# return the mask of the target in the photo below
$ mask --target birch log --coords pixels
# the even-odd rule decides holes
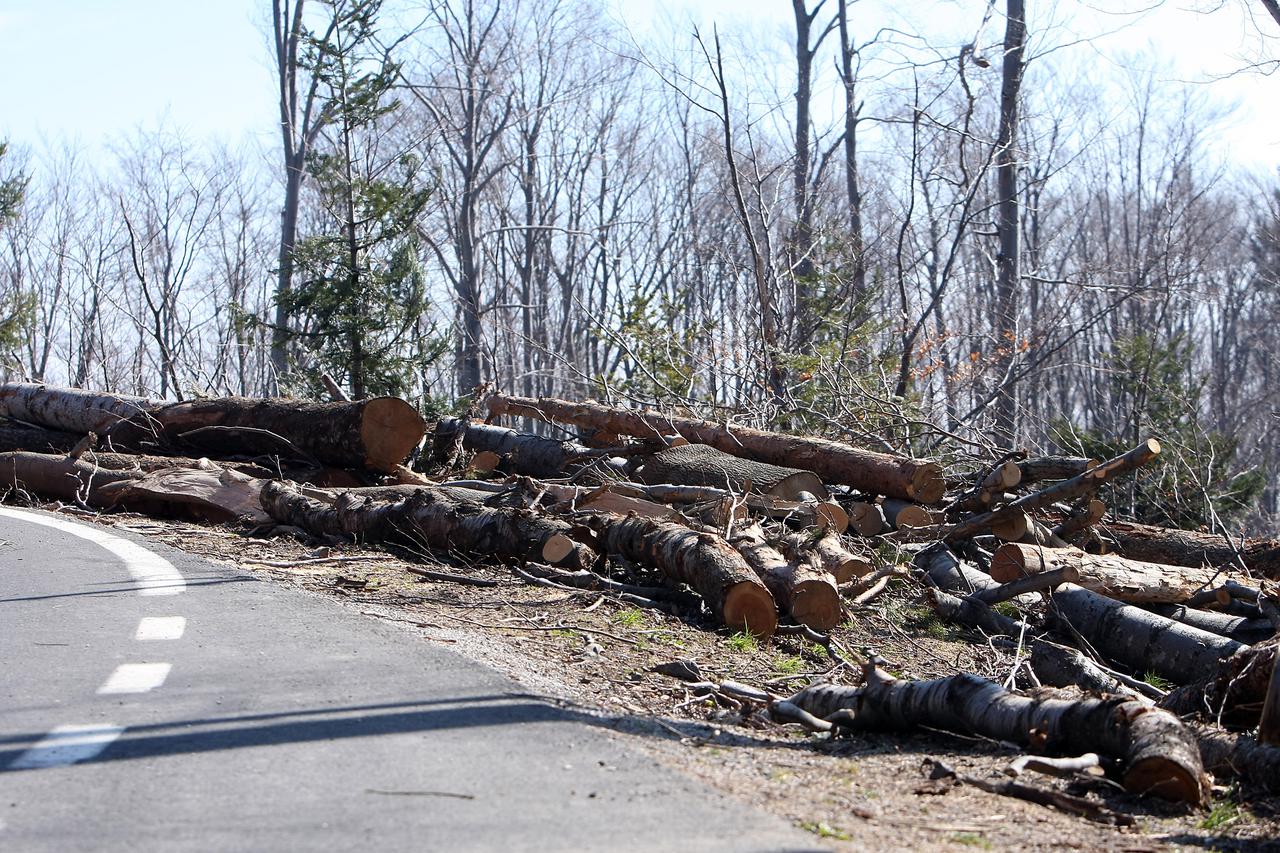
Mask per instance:
[[[1223,576],[1211,569],[1169,566],[1126,559],[1118,556],[1089,554],[1077,548],[1048,548],[1020,543],[1007,543],[999,548],[992,557],[990,575],[1003,584],[1028,574],[1073,567],[1079,574],[1079,585],[1094,592],[1129,603],[1162,604],[1183,602]]]

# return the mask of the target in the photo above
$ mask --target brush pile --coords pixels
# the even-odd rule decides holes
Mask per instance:
[[[857,448],[847,443],[596,403],[492,395],[485,400],[487,421],[447,418],[428,426],[409,403],[392,398],[322,403],[222,398],[170,403],[29,384],[0,385],[0,478],[12,499],[57,500],[76,511],[126,510],[199,519],[325,540],[396,543],[446,556],[506,565],[526,583],[595,590],[711,628],[748,632],[763,640],[780,631],[810,637],[847,664],[853,684],[817,683],[788,695],[706,677],[691,665],[668,670],[704,692],[820,732],[926,727],[996,739],[1069,759],[1036,759],[1032,766],[1073,773],[1100,763],[1129,791],[1199,805],[1209,796],[1210,774],[1280,791],[1280,685],[1276,678],[1280,544],[1112,520],[1100,496],[1141,466],[1158,464],[1161,446],[1153,437],[1114,459],[1007,456],[966,464],[971,476],[950,479],[939,463]],[[857,655],[839,646],[840,628],[893,582],[921,583],[939,617],[972,630],[976,640],[1015,649],[1018,670],[1005,687],[969,673],[925,682],[894,678],[872,653]],[[1056,793],[1046,804],[1112,823],[1127,817]],[[1040,789],[1008,782],[999,793],[1035,798]]]

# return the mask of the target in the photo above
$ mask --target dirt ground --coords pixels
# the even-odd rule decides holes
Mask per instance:
[[[501,670],[533,690],[595,715],[660,760],[812,832],[815,845],[838,850],[1033,850],[1068,848],[1088,850],[1280,850],[1280,800],[1218,785],[1210,808],[1195,811],[1125,794],[1103,778],[1062,780],[1031,774],[1024,781],[1084,795],[1134,819],[1131,827],[1114,827],[964,785],[929,781],[926,762],[937,759],[968,775],[998,781],[1019,750],[1011,745],[935,732],[867,735],[834,740],[690,693],[683,682],[652,670],[658,664],[691,659],[713,680],[730,679],[785,694],[816,679],[854,684],[858,667],[834,659],[825,648],[796,636],[776,636],[767,643],[622,602],[606,594],[532,585],[506,567],[442,562],[428,556],[345,544],[300,541],[287,535],[253,536],[241,530],[114,513],[99,520],[283,585],[338,599],[367,617],[392,621],[404,627],[406,642],[440,643]],[[833,632],[832,650],[846,660],[861,652],[876,651],[896,675],[928,679],[968,671],[1003,681],[1017,668],[1016,653],[936,621],[913,581],[902,577]],[[464,575],[496,585],[478,586],[424,579],[408,572],[410,566]]]

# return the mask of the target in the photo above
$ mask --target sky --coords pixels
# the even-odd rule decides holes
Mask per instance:
[[[277,130],[269,41],[270,0],[0,0],[0,138],[31,147],[73,139],[92,148],[137,128],[154,128],[163,118],[197,137],[214,137],[233,144],[252,137],[273,144]],[[1280,74],[1230,73],[1265,55],[1280,57],[1280,27],[1264,15],[1258,0],[1028,0],[1029,27],[1041,46],[1087,40],[1069,48],[1074,62],[1121,68],[1144,48],[1167,65],[1165,75],[1201,85],[1214,97],[1238,105],[1235,117],[1220,135],[1221,151],[1244,166],[1275,173],[1280,153]],[[757,33],[778,43],[781,62],[790,36],[791,14],[788,0],[608,0],[610,13],[640,34],[660,21],[686,32],[692,23],[717,24],[723,33]],[[954,46],[967,41],[981,20],[986,0],[855,0],[850,6],[856,34],[891,25]],[[997,13],[983,37],[998,40],[1004,23]]]

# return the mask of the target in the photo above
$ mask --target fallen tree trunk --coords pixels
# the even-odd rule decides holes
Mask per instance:
[[[1230,540],[1221,535],[1124,522],[1108,522],[1101,528],[1116,544],[1120,553],[1128,558],[1160,563],[1192,567],[1238,565],[1236,545],[1240,559],[1251,572],[1275,579],[1280,579],[1280,540]]]
[[[44,428],[30,424],[21,423],[10,418],[0,418],[0,452],[26,451],[40,453],[65,454],[72,450],[82,439],[84,435],[53,429]]]
[[[425,421],[409,403],[395,397],[380,397],[351,402],[317,402],[274,399],[230,398],[201,399],[154,408],[130,421],[116,424],[107,435],[113,440],[122,439],[135,445],[154,435],[175,446],[201,448],[217,453],[253,455],[272,454],[287,455],[291,449],[329,466],[393,472],[425,435]]]
[[[615,408],[592,403],[579,403],[543,398],[535,399],[496,395],[487,400],[490,415],[521,415],[593,428],[603,432],[644,437],[678,434],[693,443],[705,444],[732,455],[814,471],[826,481],[842,483],[867,492],[932,504],[940,501],[946,486],[938,464],[859,449],[837,441],[775,433],[746,427],[730,427],[708,421],[664,415],[660,413]]]
[[[1026,575],[1069,568],[1079,573],[1079,585],[1102,595],[1130,603],[1180,603],[1210,584],[1220,575],[1211,569],[1168,566],[1131,560],[1113,555],[1093,555],[1076,548],[1048,548],[1020,543],[1007,543],[999,548],[992,557],[990,573],[995,580],[1005,583]]]
[[[26,490],[45,498],[53,498],[98,508],[110,507],[115,503],[109,492],[103,492],[105,486],[141,478],[142,471],[115,471],[101,468],[86,461],[71,459],[66,456],[19,451],[0,454],[0,487]]]
[[[1269,640],[1275,633],[1275,627],[1266,619],[1241,617],[1218,612],[1202,610],[1179,604],[1167,604],[1163,605],[1148,605],[1147,608],[1158,614],[1182,623],[1232,639],[1247,645],[1251,645]]]
[[[422,487],[402,501],[380,502],[354,495],[341,494],[334,505],[305,496],[288,483],[269,482],[262,488],[261,506],[275,519],[319,535],[352,535],[368,541],[390,541],[468,556],[476,555],[548,563],[576,569],[587,569],[598,560],[594,550],[572,538],[573,527],[566,522],[524,510],[487,507],[453,497],[445,491]]]
[[[575,462],[591,460],[601,457],[602,453],[575,442],[559,440],[495,426],[456,418],[443,418],[435,425],[432,444],[434,460],[442,465],[451,459],[456,444],[471,453],[492,452],[503,458],[503,463],[497,469],[503,473],[543,477],[563,476]]]
[[[1070,456],[1047,456],[1028,459],[1016,463],[1020,470],[1022,483],[1026,484],[1047,480],[1064,480],[1074,478],[1099,465],[1099,460],[1090,458]]]
[[[1216,671],[1220,661],[1229,657],[1242,647],[1240,643],[1166,618],[1134,606],[1123,603],[1072,584],[1067,584],[1050,594],[1051,610],[1103,657],[1139,674],[1150,672],[1177,684],[1190,682]]]
[[[1030,662],[1033,671],[1042,684],[1057,687],[1078,687],[1083,690],[1101,694],[1115,694],[1136,697],[1145,704],[1151,704],[1149,698],[1105,671],[1078,650],[1043,640],[1037,640],[1032,646]]]
[[[1046,507],[1058,501],[1071,500],[1090,494],[1110,481],[1149,462],[1157,457],[1161,450],[1159,442],[1154,439],[1148,439],[1139,445],[1123,454],[1090,469],[1077,476],[1050,487],[1025,496],[994,510],[976,515],[957,524],[949,531],[946,538],[952,540],[968,537],[988,529],[995,524],[1018,513],[1029,512]]]
[[[764,583],[773,597],[779,610],[789,614],[796,622],[823,633],[828,632],[842,620],[843,612],[839,592],[833,577],[803,557],[788,559],[770,545],[759,527],[753,524],[736,534],[730,541]]]
[[[31,383],[6,383],[0,386],[0,414],[44,427],[83,435],[92,432],[101,433],[117,423],[154,409],[159,404],[141,397],[103,393]]]
[[[909,730],[922,726],[1017,743],[1050,752],[1074,754],[1092,750],[1119,759],[1123,765],[1123,781],[1127,791],[1199,805],[1210,792],[1196,743],[1188,729],[1172,714],[1123,696],[1069,700],[1051,696],[1023,697],[975,675],[963,674],[930,681],[899,680],[878,669],[871,669],[861,687],[822,685],[805,688],[786,700],[812,715],[847,730]]]
[[[829,494],[821,479],[813,472],[730,455],[707,445],[692,443],[665,449],[645,459],[634,473],[635,479],[644,484],[675,484],[716,487],[738,493],[748,491],[793,500],[802,500],[802,493],[809,493],[821,499],[829,498]]]
[[[640,518],[622,518],[601,516],[596,518],[602,546],[606,551],[657,569],[669,579],[689,585],[697,591],[720,623],[732,629],[744,629],[760,637],[772,636],[777,626],[777,610],[773,597],[742,556],[721,537],[673,523]]]
[[[1280,793],[1280,748],[1260,744],[1250,737],[1193,725],[1203,764],[1206,770],[1221,778],[1237,778],[1270,793]]]

